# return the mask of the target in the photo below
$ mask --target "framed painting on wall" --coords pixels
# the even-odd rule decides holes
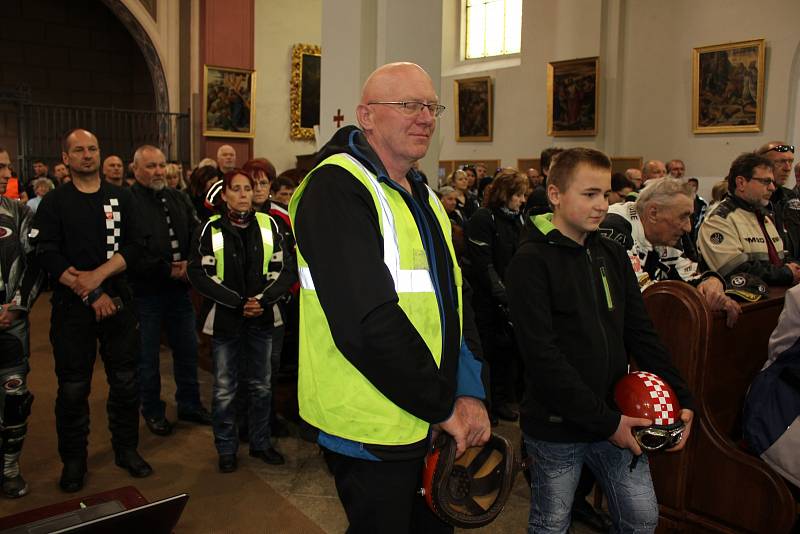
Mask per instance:
[[[252,70],[205,65],[204,69],[203,124],[203,135],[214,137],[232,137],[253,138],[255,134],[255,114],[252,109],[255,93],[256,72]]]
[[[492,92],[492,77],[486,76],[454,81],[454,99],[456,112],[455,125],[457,142],[492,142],[493,103]]]
[[[764,39],[693,48],[693,133],[706,133],[759,132],[762,127],[763,99],[764,95],[765,45]]]
[[[595,136],[598,130],[599,86],[599,57],[592,57],[572,60],[547,63],[547,134],[553,136]]]
[[[320,121],[321,61],[321,49],[318,45],[302,44],[293,45],[292,58],[290,96],[290,138],[294,140],[314,140],[314,126],[319,125]]]

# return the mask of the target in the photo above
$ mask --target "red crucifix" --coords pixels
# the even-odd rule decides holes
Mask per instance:
[[[336,122],[336,126],[337,128],[341,127],[341,123],[344,119],[344,117],[341,113],[341,109],[337,109],[337,113],[333,118],[334,122]]]

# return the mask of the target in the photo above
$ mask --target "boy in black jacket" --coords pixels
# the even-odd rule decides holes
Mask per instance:
[[[617,243],[601,237],[596,230],[607,212],[611,164],[606,155],[593,149],[573,148],[560,154],[551,167],[546,191],[554,214],[537,216],[527,221],[521,244],[506,273],[510,311],[525,368],[526,393],[521,412],[521,424],[528,453],[535,459],[531,471],[533,487],[529,532],[565,532],[569,526],[572,500],[584,461],[593,470],[608,496],[610,512],[617,532],[652,532],[658,523],[658,508],[647,461],[631,432],[633,428],[652,425],[652,421],[622,416],[612,400],[614,384],[626,374],[629,354],[641,368],[659,375],[675,389],[682,407],[681,418],[687,426],[682,442],[672,450],[680,450],[687,440],[693,416],[691,394],[672,364],[649,319],[626,251]],[[633,465],[633,456],[643,456]]]

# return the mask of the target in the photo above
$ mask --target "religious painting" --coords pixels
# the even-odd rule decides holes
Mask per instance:
[[[454,81],[454,97],[456,113],[456,142],[487,142],[492,141],[493,115],[492,78],[487,76],[458,80]]]
[[[694,48],[693,53],[693,133],[703,133],[761,132],[765,73],[765,43],[764,38],[748,41]]]
[[[205,65],[204,71],[203,124],[203,135],[214,137],[234,137],[251,138],[255,137],[254,124],[255,114],[252,108],[255,94],[255,84],[256,72],[251,70]]]
[[[314,126],[320,124],[321,65],[321,50],[319,46],[307,44],[297,44],[293,46],[292,57],[290,97],[290,137],[294,140],[314,140]]]
[[[599,86],[599,57],[592,57],[572,60],[547,63],[547,134],[553,136],[595,136],[598,130]]]

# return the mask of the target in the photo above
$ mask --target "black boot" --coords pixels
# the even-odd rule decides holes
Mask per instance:
[[[59,483],[60,488],[65,492],[70,493],[74,493],[80,491],[84,486],[87,469],[86,464],[86,458],[81,459],[76,459],[64,460],[61,477]]]
[[[151,466],[141,457],[135,449],[126,449],[115,452],[115,461],[116,465],[124,469],[127,469],[131,476],[138,478],[143,478],[151,475],[153,471]]]

